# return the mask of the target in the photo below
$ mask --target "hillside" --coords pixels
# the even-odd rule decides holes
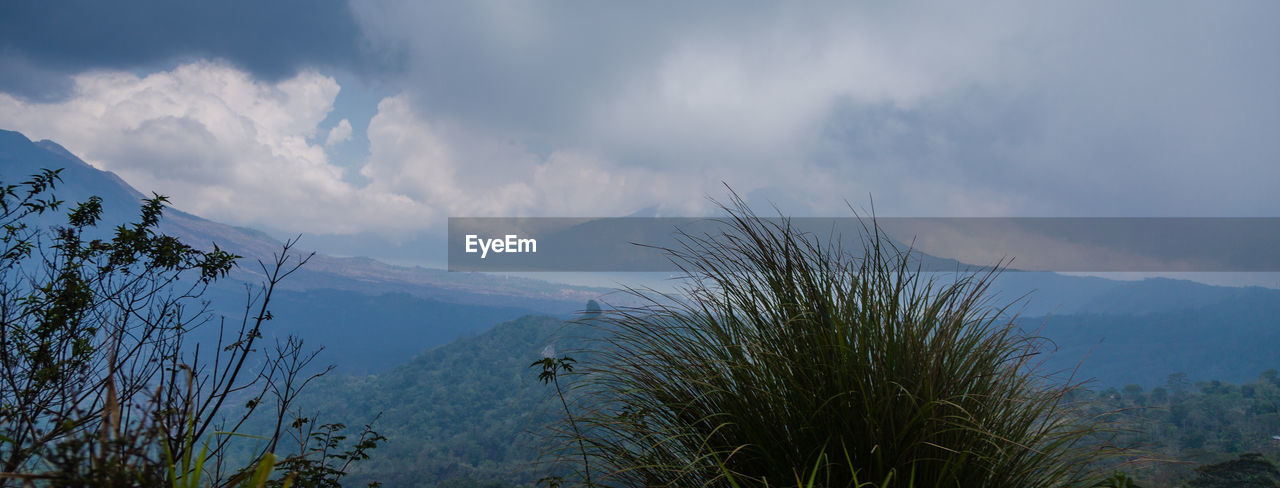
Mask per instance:
[[[1045,366],[1050,371],[1071,371],[1078,366],[1077,379],[1094,380],[1099,387],[1120,387],[1128,384],[1155,385],[1163,383],[1168,375],[1177,372],[1186,373],[1190,381],[1225,381],[1237,383],[1253,380],[1260,371],[1280,367],[1280,359],[1276,347],[1280,340],[1280,294],[1274,290],[1252,288],[1240,290],[1211,305],[1137,314],[1082,313],[1023,319],[1024,329],[1034,330],[1053,341],[1057,349],[1049,354]]]
[[[442,480],[455,480],[457,486],[471,486],[461,481],[476,482],[475,486],[510,486],[511,482],[530,483],[537,479],[532,464],[539,450],[529,433],[549,417],[549,390],[537,381],[537,372],[528,368],[546,345],[555,343],[558,350],[571,349],[577,342],[569,338],[581,333],[582,329],[548,316],[528,316],[493,326],[488,332],[432,349],[382,375],[327,378],[302,400],[319,418],[336,419],[357,425],[382,412],[375,427],[389,441],[351,477],[353,485],[363,485],[362,480],[379,480],[386,486],[430,486]]]
[[[601,290],[550,283],[536,280],[391,265],[366,258],[340,258],[317,254],[303,269],[282,283],[283,293],[279,293],[272,334],[300,333],[310,344],[326,346],[325,359],[353,372],[376,371],[407,360],[422,350],[483,330],[496,322],[531,313],[569,314],[590,298],[600,295]],[[135,219],[143,194],[112,173],[97,170],[52,141],[32,142],[20,133],[0,130],[0,181],[17,183],[39,170],[62,168],[61,180],[54,193],[69,205],[95,195],[104,199],[103,229]],[[216,311],[235,317],[242,311],[246,284],[255,285],[261,280],[255,261],[279,252],[281,243],[258,231],[214,222],[170,208],[161,223],[161,230],[200,248],[215,244],[245,257],[230,277],[208,292]],[[44,224],[59,224],[60,214],[44,216]],[[299,247],[306,249],[306,236]]]
[[[562,351],[576,344],[567,338],[582,333],[565,327],[563,319],[603,291],[526,279],[395,266],[364,258],[340,258],[318,255],[276,295],[271,334],[299,333],[312,345],[327,347],[324,359],[342,368],[308,395],[308,407],[325,417],[357,426],[383,411],[378,427],[390,440],[356,476],[382,480],[388,487],[445,482],[527,483],[535,479],[529,468],[536,449],[526,435],[547,413],[546,391],[528,368],[544,346],[555,341]],[[1158,386],[1174,373],[1185,373],[1188,381],[1248,382],[1260,372],[1279,367],[1273,345],[1280,342],[1280,290],[1222,287],[1177,280],[1120,281],[1045,273],[1006,273],[993,288],[997,304],[1032,295],[1015,309],[1022,312],[1021,326],[1051,339],[1057,350],[1045,355],[1046,371],[1076,371],[1076,380],[1092,379],[1099,389],[1132,384]],[[31,142],[19,133],[0,131],[0,181],[18,181],[41,168],[64,168],[58,195],[74,202],[97,194],[105,199],[109,224],[132,218],[142,194],[111,173],[98,171],[50,141]],[[162,223],[162,229],[198,246],[214,243],[250,258],[270,255],[281,244],[258,231],[224,225],[173,209]],[[246,265],[208,294],[217,310],[230,314],[243,302],[245,284],[258,281],[252,267]]]
[[[418,267],[394,266],[366,258],[345,258],[317,255],[298,278],[285,283],[290,288],[303,290],[329,288],[371,293],[400,292],[458,303],[484,305],[503,304],[556,313],[572,310],[565,305],[577,304],[596,295],[600,291],[533,280],[464,273],[455,273]],[[43,168],[62,168],[62,180],[55,193],[66,202],[81,201],[92,194],[104,199],[104,222],[112,224],[133,218],[137,211],[137,203],[145,195],[112,173],[95,169],[51,140],[32,142],[20,133],[0,130],[0,181],[18,181]],[[176,209],[169,209],[161,226],[163,230],[196,245],[213,243],[250,259],[269,257],[279,251],[280,242],[259,231],[217,223]],[[239,279],[253,280],[253,268],[243,265]],[[304,235],[301,248],[307,247]]]
[[[532,469],[539,451],[529,431],[539,428],[558,405],[528,366],[552,342],[562,352],[582,345],[578,338],[590,335],[589,329],[546,316],[529,316],[496,325],[484,333],[431,349],[382,375],[329,377],[306,396],[303,407],[321,417],[359,425],[382,413],[375,427],[390,440],[352,477],[353,481],[378,480],[389,486],[505,487],[527,485],[542,474]],[[1191,386],[1254,382],[1260,372],[1280,367],[1272,348],[1280,339],[1274,319],[1280,311],[1280,301],[1261,293],[1254,300],[1184,311],[1135,315],[1095,314],[1056,316],[1031,322],[1060,347],[1045,363],[1043,372],[1079,368],[1076,380],[1094,378],[1084,399],[1101,398],[1103,410],[1120,391],[1167,391],[1171,375]],[[1187,434],[1187,426],[1155,409],[1124,420],[1147,433],[1124,437],[1160,449],[1166,454],[1205,462],[1220,461],[1227,452],[1179,447],[1185,435],[1218,437],[1211,421],[1203,420],[1194,434]],[[1273,416],[1240,414],[1233,422],[1254,429],[1276,425]],[[1199,404],[1199,399],[1183,395],[1176,400]],[[1143,467],[1141,472],[1149,475],[1165,468]],[[1181,469],[1179,476],[1187,476],[1191,469]],[[581,363],[591,359],[575,353]],[[1165,428],[1159,422],[1179,422]],[[1127,407],[1135,401],[1126,393]]]

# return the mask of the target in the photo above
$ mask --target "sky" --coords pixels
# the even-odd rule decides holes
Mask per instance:
[[[4,2],[0,7],[0,127],[60,143],[98,168],[114,171],[141,191],[168,194],[176,207],[214,220],[281,233],[305,233],[346,252],[392,258],[391,247],[442,231],[448,216],[541,216],[708,215],[728,185],[755,205],[775,205],[789,215],[846,216],[850,205],[890,216],[1280,216],[1280,55],[1279,3],[1271,1],[1195,2],[712,2],[342,1],[97,2],[82,1]]]

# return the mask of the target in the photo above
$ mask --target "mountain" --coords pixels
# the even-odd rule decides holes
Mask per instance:
[[[301,271],[282,283],[274,327],[281,333],[297,333],[327,347],[328,359],[354,371],[376,371],[404,361],[421,351],[482,330],[494,323],[529,313],[568,314],[607,290],[556,284],[530,279],[391,265],[367,258],[341,258],[317,254]],[[1114,316],[1139,316],[1226,306],[1239,301],[1267,303],[1280,300],[1280,292],[1266,289],[1211,286],[1184,280],[1151,279],[1140,281],[1120,281],[1042,272],[1005,272],[992,287],[999,302],[1018,301],[1014,309],[1026,317],[1071,315],[1075,318],[1053,323],[1083,321],[1072,337],[1092,344],[1125,333],[1124,324],[1152,321],[1156,318],[1119,319]],[[143,194],[112,173],[96,169],[52,141],[32,142],[20,133],[0,130],[0,181],[17,182],[43,168],[63,168],[56,194],[70,203],[96,194],[104,199],[106,228],[133,219]],[[171,208],[161,223],[161,229],[199,247],[214,244],[246,257],[232,276],[211,293],[219,310],[233,316],[244,299],[244,285],[261,281],[254,262],[278,252],[282,243],[259,231],[217,223]]]
[[[576,311],[588,298],[598,297],[603,289],[566,286],[527,279],[391,265],[363,257],[316,256],[299,273],[286,280],[276,299],[276,331],[301,334],[315,344],[327,346],[329,358],[354,371],[377,371],[409,359],[418,352],[480,332],[496,322],[531,313],[562,315]],[[1111,357],[1114,346],[1116,360],[1106,359],[1107,364],[1123,364],[1119,344],[1128,342],[1130,356],[1151,359],[1127,369],[1135,380],[1147,380],[1172,371],[1156,371],[1172,365],[1155,359],[1170,352],[1156,342],[1143,346],[1138,336],[1184,345],[1207,345],[1201,350],[1226,351],[1211,344],[1241,340],[1244,328],[1260,334],[1273,326],[1264,315],[1241,315],[1252,323],[1233,319],[1232,310],[1244,314],[1280,303],[1280,290],[1263,288],[1221,287],[1162,278],[1133,282],[1050,273],[1009,273],[1002,274],[992,288],[998,302],[1018,301],[1015,308],[1028,326],[1045,322],[1065,361],[1077,361],[1082,357]],[[0,131],[0,181],[17,182],[43,168],[64,168],[56,194],[71,202],[95,195],[103,197],[107,223],[121,223],[133,218],[143,194],[115,175],[92,167],[53,141],[32,142],[18,132]],[[160,228],[200,247],[214,243],[247,258],[231,279],[210,293],[229,315],[243,302],[243,284],[260,282],[252,261],[279,251],[280,242],[258,231],[214,222],[170,208]],[[1236,380],[1250,379],[1257,370],[1206,367],[1221,373],[1217,379]],[[1198,323],[1197,327],[1175,327],[1175,324]],[[1172,359],[1195,356],[1178,352]],[[1104,368],[1099,377],[1111,377]]]
[[[1091,380],[1099,387],[1119,387],[1129,384],[1160,386],[1172,373],[1186,373],[1191,382],[1217,380],[1237,383],[1249,381],[1265,370],[1280,368],[1280,292],[1253,287],[1211,305],[1133,314],[1082,313],[1023,319],[1020,323],[1024,329],[1034,331],[1054,343],[1046,355],[1044,365],[1046,371],[1075,371],[1076,380]]]
[[[531,313],[564,315],[576,311],[589,299],[599,296],[603,290],[556,284],[538,280],[391,265],[366,258],[342,258],[316,254],[306,266],[282,283],[273,308],[272,334],[298,333],[312,344],[325,346],[324,359],[351,371],[376,371],[407,360],[421,351],[485,329],[495,323]],[[14,184],[43,169],[62,169],[54,194],[69,205],[95,195],[103,198],[103,224],[98,228],[108,229],[136,218],[142,194],[113,173],[96,169],[52,141],[33,142],[18,132],[0,130],[0,183]],[[197,247],[219,246],[243,257],[238,268],[208,293],[216,310],[234,318],[240,313],[246,296],[245,285],[256,285],[262,278],[255,262],[280,252],[282,243],[259,231],[217,223],[176,209],[167,209],[159,229]],[[40,217],[43,224],[61,223],[61,212]]]
[[[1000,302],[1017,302],[1013,310],[1029,317],[1050,315],[1081,314],[1136,315],[1193,309],[1212,306],[1248,296],[1257,295],[1280,297],[1280,290],[1252,286],[1246,287],[1214,286],[1187,280],[1152,278],[1135,281],[1123,281],[1085,276],[1071,276],[1048,272],[1011,272],[1002,273],[994,282],[991,291]]]
[[[382,411],[377,428],[390,438],[355,477],[381,480],[388,486],[501,486],[537,479],[529,467],[537,448],[524,433],[537,427],[548,412],[547,391],[528,367],[545,345],[555,342],[560,350],[572,349],[577,331],[567,329],[562,319],[602,291],[525,279],[395,266],[368,259],[317,255],[300,273],[286,281],[274,300],[272,334],[299,333],[311,344],[326,346],[327,359],[340,365],[342,374],[328,377],[306,396],[307,408],[322,417],[359,425]],[[1183,371],[1191,382],[1217,380],[1243,382],[1280,365],[1273,347],[1280,342],[1280,291],[1261,288],[1220,287],[1180,280],[1121,281],[1048,273],[1008,272],[994,284],[995,304],[1019,300],[1020,326],[1050,339],[1056,348],[1043,356],[1046,371],[1075,371],[1075,380],[1094,379],[1097,388],[1135,383],[1150,387],[1161,385],[1169,374]],[[97,195],[104,198],[108,223],[132,220],[144,195],[113,174],[95,169],[52,141],[32,142],[17,132],[0,131],[0,182],[14,183],[43,168],[64,168],[57,194],[69,202]],[[261,232],[217,223],[177,210],[169,210],[161,229],[196,245],[217,245],[253,259],[277,253],[280,243]],[[244,300],[244,285],[259,281],[251,266],[244,266],[206,296],[230,315]]]

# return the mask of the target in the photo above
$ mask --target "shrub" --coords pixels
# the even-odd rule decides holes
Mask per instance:
[[[1043,341],[1017,330],[1005,308],[991,306],[987,288],[1002,266],[975,273],[959,273],[946,279],[921,272],[915,254],[881,235],[873,220],[863,228],[860,253],[848,252],[837,235],[824,240],[794,229],[787,218],[760,219],[734,194],[720,235],[677,234],[682,245],[666,251],[687,277],[679,294],[665,295],[649,290],[630,290],[644,305],[614,309],[595,320],[606,334],[590,351],[594,365],[580,367],[574,393],[581,408],[576,416],[597,486],[861,486],[870,480],[882,486],[1035,487],[1087,485],[1088,465],[1108,452],[1081,443],[1101,426],[1076,418],[1064,397],[1076,387],[1039,373],[1033,360]],[[574,457],[577,438],[560,444]],[[573,438],[571,428],[556,430]]]
[[[251,288],[239,320],[215,319],[203,295],[210,285],[229,274],[239,257],[213,246],[213,250],[200,250],[158,231],[166,200],[160,196],[143,200],[138,221],[101,229],[104,201],[94,196],[70,209],[63,225],[41,226],[63,204],[51,193],[60,180],[59,170],[45,170],[18,184],[0,184],[0,487],[38,480],[57,486],[159,486],[236,486],[256,475],[261,486],[277,464],[289,470],[281,479],[336,484],[354,457],[360,460],[383,439],[367,426],[351,450],[342,451],[341,424],[324,424],[313,438],[314,429],[298,430],[300,442],[295,455],[277,458],[287,447],[282,444],[299,390],[330,369],[310,373],[314,357],[295,336],[268,342],[269,305],[276,286],[310,259],[290,254],[294,241],[286,242],[272,262],[258,262],[264,280],[256,294]],[[255,413],[275,420],[251,454],[234,456],[229,444]],[[204,324],[217,329],[216,340],[196,341],[191,332]],[[320,449],[307,447],[314,440],[324,441]]]

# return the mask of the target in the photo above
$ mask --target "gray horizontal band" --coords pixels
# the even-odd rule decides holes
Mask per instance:
[[[877,218],[874,223],[899,246],[911,246],[923,257],[919,263],[924,271],[953,271],[965,265],[988,266],[1011,258],[1010,267],[1015,270],[1073,272],[1165,272],[1280,271],[1280,218],[1178,218]],[[711,218],[450,218],[448,224],[448,267],[450,271],[569,271],[574,272],[677,271],[668,256],[656,248],[680,248],[677,231],[700,237],[717,236],[731,230],[724,221]],[[844,250],[861,256],[861,242],[870,218],[789,218],[790,226],[826,243],[838,238]],[[762,219],[771,224],[780,224],[782,219]]]

